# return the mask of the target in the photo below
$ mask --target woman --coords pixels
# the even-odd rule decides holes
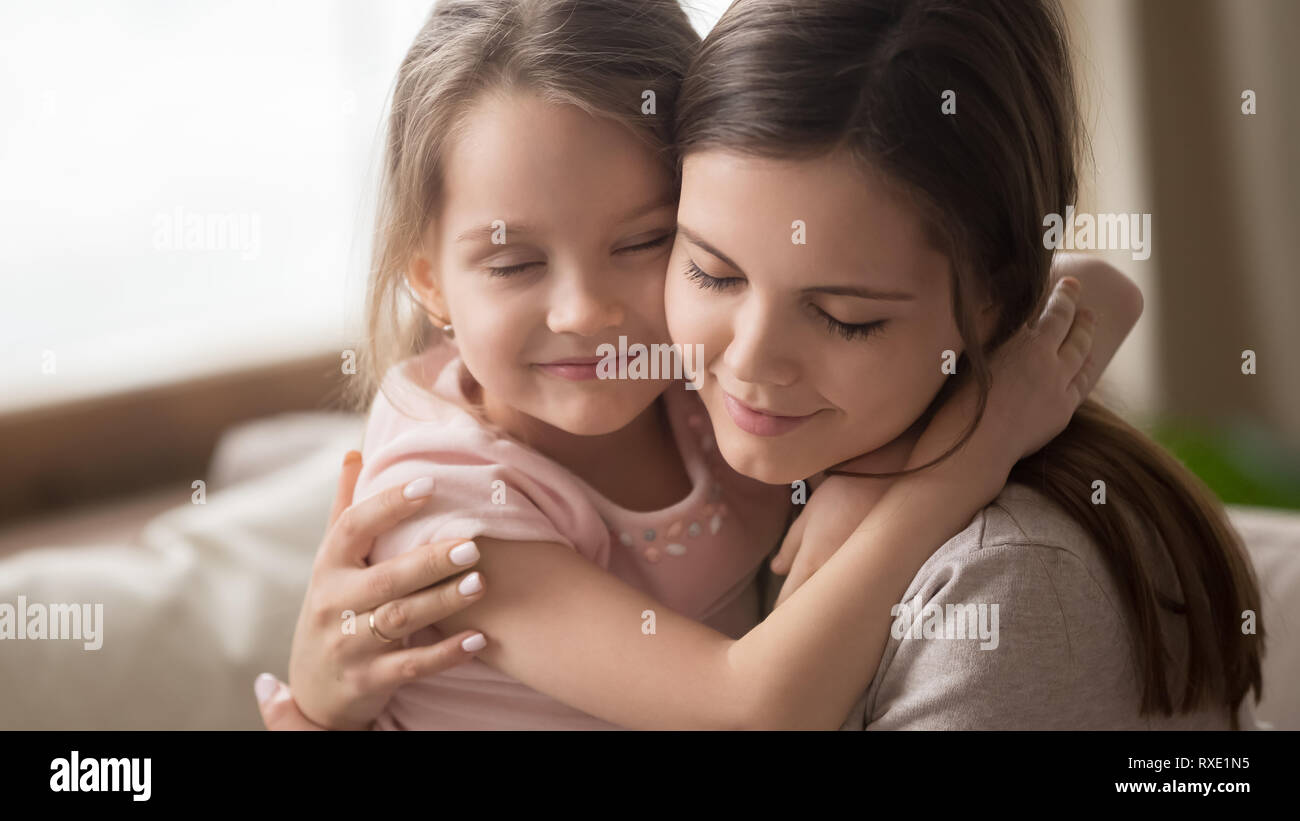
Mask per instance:
[[[1061,213],[1075,199],[1076,115],[1062,24],[1054,10],[1038,3],[873,2],[828,0],[801,3],[792,27],[788,2],[741,0],[720,20],[688,74],[677,121],[683,159],[679,230],[666,292],[672,334],[716,352],[702,391],[723,456],[741,472],[769,482],[788,482],[826,470],[831,473],[786,541],[806,564],[819,564],[818,545],[839,545],[908,454],[919,425],[959,381],[937,379],[925,359],[956,331],[965,351],[955,372],[988,390],[987,354],[1032,316],[1046,289],[1051,254],[1038,234],[1045,215]],[[1248,562],[1217,501],[1180,465],[1104,408],[1090,400],[1063,434],[1017,465],[999,500],[932,556],[910,585],[885,656],[847,726],[930,728],[1213,728],[1235,726],[1248,689],[1259,692],[1262,633],[1242,634],[1241,617],[1259,611],[1259,595]],[[949,639],[929,616],[981,605],[998,629],[981,643]],[[838,339],[818,338],[800,295],[814,286],[835,300],[840,323],[858,328]],[[845,281],[869,261],[862,280],[896,298],[868,301]],[[937,289],[951,295],[949,311],[924,296]],[[806,229],[804,243],[784,231]]]

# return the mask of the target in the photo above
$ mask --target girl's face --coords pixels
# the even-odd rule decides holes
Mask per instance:
[[[769,160],[709,149],[685,158],[676,238],[666,285],[666,305],[672,337],[677,344],[703,344],[702,392],[722,455],[739,472],[773,484],[809,477],[835,464],[881,448],[908,430],[932,401],[946,377],[941,370],[943,351],[964,351],[951,309],[949,260],[925,241],[916,211],[840,153],[809,160]]]
[[[506,416],[519,412],[569,433],[595,436],[623,428],[649,406],[667,385],[665,381],[598,379],[595,365],[601,344],[669,343],[663,308],[664,271],[671,247],[676,205],[673,181],[646,146],[619,124],[590,116],[574,106],[551,103],[529,94],[487,93],[474,104],[446,155],[442,206],[429,240],[430,251],[413,262],[410,279],[429,309],[451,322],[464,364],[483,388],[490,415],[502,407]]]

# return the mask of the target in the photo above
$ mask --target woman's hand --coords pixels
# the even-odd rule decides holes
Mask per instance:
[[[365,563],[376,537],[419,510],[434,491],[430,480],[418,480],[403,487],[394,487],[354,505],[350,504],[362,465],[360,454],[352,450],[345,459],[327,531],[318,553],[293,640],[289,671],[292,694],[272,677],[259,677],[257,695],[268,729],[368,729],[401,683],[439,673],[469,659],[486,644],[481,632],[465,629],[431,646],[405,648],[402,639],[465,608],[485,595],[482,574],[470,570],[480,557],[474,544],[465,540],[444,540],[370,566]]]

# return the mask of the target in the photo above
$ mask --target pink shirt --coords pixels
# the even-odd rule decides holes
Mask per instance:
[[[566,468],[489,425],[468,409],[466,396],[473,380],[452,348],[442,344],[391,369],[371,407],[363,448],[364,465],[353,498],[359,500],[426,475],[435,479],[434,497],[425,510],[378,538],[371,559],[379,561],[442,538],[484,538],[561,543],[678,612],[737,639],[759,622],[760,604],[756,577],[763,561],[779,543],[791,505],[788,489],[739,476],[718,454],[702,402],[681,383],[671,385],[662,398],[693,489],[683,501],[660,511],[636,512],[618,506]],[[453,669],[400,687],[377,722],[376,729],[615,729],[615,725],[576,710],[474,659]],[[409,636],[408,645],[432,644],[443,637],[434,627]],[[436,398],[414,392],[415,384],[432,385]]]

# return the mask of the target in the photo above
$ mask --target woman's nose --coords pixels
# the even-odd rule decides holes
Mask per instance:
[[[723,363],[735,378],[749,383],[773,385],[783,387],[793,384],[798,378],[799,366],[788,335],[781,332],[781,324],[773,314],[757,305],[747,305],[739,309],[734,317],[732,338],[723,355]]]

